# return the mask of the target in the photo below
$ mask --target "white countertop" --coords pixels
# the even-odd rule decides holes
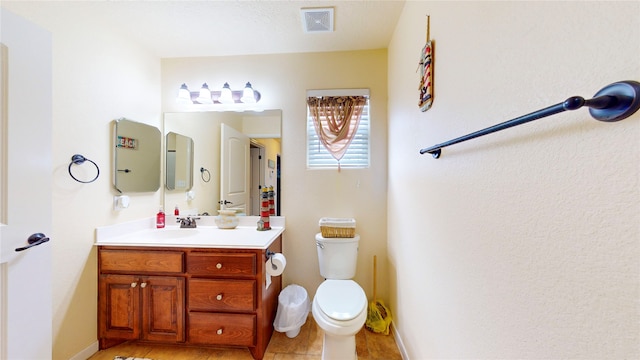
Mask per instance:
[[[266,249],[285,229],[284,225],[285,221],[284,217],[271,217],[271,230],[261,231],[256,230],[259,216],[240,216],[239,226],[234,229],[220,229],[214,225],[214,216],[202,217],[198,222],[197,228],[179,228],[173,216],[166,216],[166,224],[173,224],[161,229],[155,229],[155,218],[140,220],[96,228],[96,246],[138,246],[161,247],[181,247]]]

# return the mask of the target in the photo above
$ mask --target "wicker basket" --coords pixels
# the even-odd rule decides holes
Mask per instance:
[[[355,219],[347,218],[322,218],[319,222],[320,227],[322,236],[326,238],[351,238],[355,237],[355,230],[356,224]]]

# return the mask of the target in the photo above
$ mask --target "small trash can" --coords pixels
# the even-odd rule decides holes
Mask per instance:
[[[310,304],[307,292],[302,286],[291,284],[284,288],[278,296],[278,306],[274,323],[274,329],[279,332],[285,332],[287,337],[294,338],[299,334],[301,326],[305,324],[309,312]]]

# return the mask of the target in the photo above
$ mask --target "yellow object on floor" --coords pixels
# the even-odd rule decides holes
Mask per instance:
[[[376,296],[377,284],[377,258],[374,254],[373,264],[374,262],[373,282],[374,280],[373,289],[373,301],[370,302],[367,311],[367,318],[365,324],[366,329],[373,332],[388,335],[391,321],[392,321],[391,313],[382,300],[378,300]]]

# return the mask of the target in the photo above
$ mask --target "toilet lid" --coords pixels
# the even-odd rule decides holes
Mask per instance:
[[[354,319],[358,315],[366,308],[367,302],[366,295],[360,286],[352,280],[325,280],[318,288],[315,296],[320,309],[329,317],[336,320],[343,321]]]

